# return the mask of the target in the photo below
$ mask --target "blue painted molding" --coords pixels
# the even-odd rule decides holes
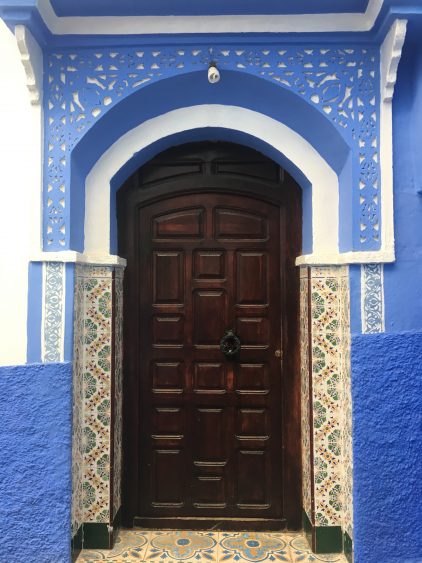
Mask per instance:
[[[43,271],[42,263],[38,262],[30,262],[28,272],[28,306],[27,329],[27,363],[36,363],[41,362],[41,334],[42,312]]]
[[[319,45],[280,48],[251,45],[237,48],[220,46],[182,46],[171,48],[151,47],[104,49],[85,49],[52,53],[45,58],[45,139],[44,236],[44,250],[82,250],[83,230],[84,194],[77,193],[72,184],[84,184],[85,170],[72,166],[75,150],[84,138],[89,139],[84,145],[83,159],[93,162],[100,156],[98,147],[105,151],[115,139],[116,130],[121,134],[137,125],[142,120],[175,108],[190,105],[189,98],[196,97],[196,103],[222,103],[250,108],[282,120],[280,115],[284,110],[283,120],[305,137],[315,137],[310,141],[328,161],[338,161],[344,144],[352,150],[353,219],[352,244],[342,250],[377,250],[380,246],[380,178],[378,150],[379,142],[379,52],[377,48],[354,45],[331,48]],[[206,70],[211,59],[216,61],[222,73],[221,83],[213,87],[206,82]],[[116,122],[116,109],[124,101],[133,114],[123,118],[127,128]],[[278,96],[267,97],[266,84],[277,87]],[[248,88],[242,88],[249,80],[254,92],[253,100],[248,100]],[[330,126],[343,141],[335,143],[333,134],[329,135]],[[318,121],[318,127],[310,127],[311,119]],[[135,112],[130,108],[131,102],[138,108]],[[115,115],[110,124],[105,117]]]
[[[1,389],[0,400],[1,423],[0,428],[0,450],[2,474],[0,481],[0,561],[11,563],[31,563],[70,562],[71,476],[72,388],[71,364],[33,364],[0,368]]]
[[[408,18],[416,20],[422,13],[422,6],[419,0],[384,0],[382,8],[371,30],[356,32],[298,33],[260,33],[206,34],[189,34],[183,39],[187,44],[194,45],[204,41],[210,44],[253,44],[265,42],[269,44],[296,43],[314,43],[318,41],[327,45],[339,43],[358,43],[380,45],[395,19]],[[147,35],[143,34],[131,35],[103,35],[69,34],[54,35],[47,27],[40,15],[36,6],[36,0],[0,0],[0,16],[13,32],[15,25],[26,25],[42,47],[57,48],[103,47],[104,45],[125,46],[142,44],[177,45],[181,42],[180,34]],[[327,0],[334,11],[339,2],[334,0]],[[324,5],[318,1],[317,13],[324,13]],[[351,2],[355,0],[343,0],[340,12],[347,12],[344,2]],[[296,12],[300,13],[297,2],[291,4]],[[62,0],[68,8],[74,5],[66,0]],[[170,14],[179,15],[172,7]],[[315,2],[309,0],[309,6],[315,6]],[[262,14],[262,9],[256,10]],[[156,2],[150,4],[155,7]],[[277,8],[280,13],[279,2]],[[195,4],[194,10],[198,10]],[[260,1],[257,5],[262,6]]]
[[[251,14],[282,14],[356,12],[365,12],[369,0],[344,0],[340,3],[336,0],[319,0],[316,4],[315,0],[285,0],[282,4],[277,0],[261,0],[257,2],[246,2],[239,0],[229,0],[223,3],[212,0],[203,0],[199,2],[193,2],[189,0],[179,0],[176,9],[173,0],[155,0],[151,3],[147,0],[136,2],[132,0],[121,0],[117,3],[103,0],[74,0],[70,3],[66,0],[51,0],[52,7],[58,16],[127,16],[140,15],[147,16],[172,14],[181,16],[188,15],[228,15]]]

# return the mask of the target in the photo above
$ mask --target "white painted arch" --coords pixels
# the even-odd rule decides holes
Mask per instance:
[[[85,254],[93,256],[103,256],[109,254],[110,244],[110,184],[113,177],[135,154],[157,141],[168,136],[186,131],[209,127],[229,129],[245,133],[260,139],[274,148],[297,167],[308,180],[312,187],[312,223],[313,255],[332,257],[339,255],[339,179],[335,172],[310,143],[290,128],[274,119],[258,112],[235,106],[219,105],[200,105],[177,109],[146,121],[126,133],[107,150],[96,163],[86,178],[85,191]]]

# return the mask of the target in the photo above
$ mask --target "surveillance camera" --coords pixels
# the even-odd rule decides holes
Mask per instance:
[[[208,72],[208,79],[209,83],[213,84],[219,82],[220,78],[220,73],[216,66],[212,63],[209,67]]]

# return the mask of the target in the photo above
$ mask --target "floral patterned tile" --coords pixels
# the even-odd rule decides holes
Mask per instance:
[[[188,563],[193,563],[200,560],[212,563],[217,563],[218,559],[218,533],[214,532],[173,531],[151,532],[150,540],[145,557],[146,562],[156,561],[161,563],[162,562],[182,561]]]
[[[284,538],[282,534],[247,532],[239,532],[235,533],[220,533],[219,558],[219,562],[228,562],[247,561],[251,563],[266,561],[279,561],[290,562],[289,549],[288,545],[289,535]]]
[[[346,563],[344,556],[338,554],[330,555],[314,555],[310,550],[305,538],[301,533],[277,532],[260,533],[254,532],[219,532],[173,531],[155,531],[147,532],[140,530],[120,530],[114,550],[83,550],[76,563],[93,563],[99,561],[112,563],[157,562],[157,563],[181,561],[185,563],[218,563],[222,562],[233,563],[271,563],[284,562],[288,563],[307,562]]]

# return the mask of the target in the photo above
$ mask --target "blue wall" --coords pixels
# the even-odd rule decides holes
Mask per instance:
[[[395,230],[397,261],[384,269],[385,289],[386,334],[359,335],[358,311],[352,311],[352,372],[354,467],[354,546],[356,563],[420,563],[422,559],[422,481],[421,477],[422,459],[422,254],[422,196],[419,192],[422,184],[422,47],[417,37],[411,31],[401,59],[393,105]],[[351,296],[359,291],[360,271],[351,268]]]
[[[70,363],[60,364],[34,364],[0,368],[1,391],[0,396],[0,453],[2,472],[0,483],[0,561],[6,563],[67,563],[70,559],[71,483],[72,376]]]
[[[422,494],[421,463],[422,441],[421,424],[422,402],[422,333],[403,333],[397,334],[357,335],[352,337],[352,361],[354,469],[354,545],[356,563],[420,563],[422,559],[422,515],[421,504]]]
[[[386,315],[386,331],[393,332],[412,330],[422,330],[422,293],[421,289],[422,271],[422,100],[422,46],[419,39],[413,42],[411,34],[410,41],[406,42],[399,68],[393,104],[394,193],[394,207],[396,250],[396,263],[384,266]]]

